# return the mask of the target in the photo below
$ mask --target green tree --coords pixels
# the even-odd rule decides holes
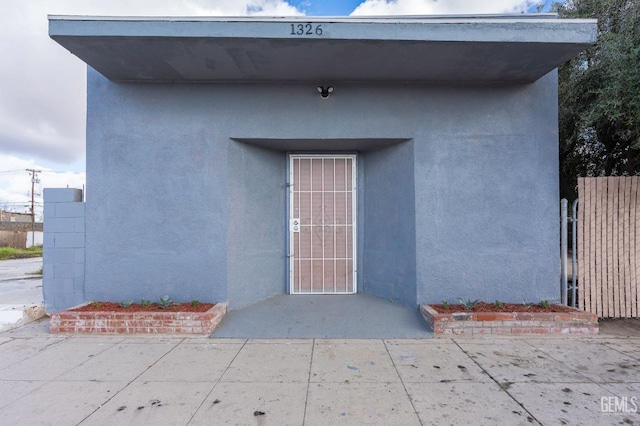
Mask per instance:
[[[607,176],[640,174],[640,0],[569,0],[553,5],[561,18],[598,18],[598,39],[595,45],[559,68],[559,112],[561,195],[572,199],[575,195],[576,177],[581,176]]]

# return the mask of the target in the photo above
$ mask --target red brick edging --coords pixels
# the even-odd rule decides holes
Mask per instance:
[[[513,335],[532,334],[599,334],[599,327],[596,314],[577,310],[562,313],[542,312],[477,312],[440,314],[428,305],[422,304],[419,309],[424,318],[433,331],[435,337],[450,335],[467,335],[490,334]]]
[[[66,310],[51,314],[50,333],[98,333],[131,334],[212,334],[226,313],[227,303],[218,303],[206,312],[116,312],[112,311],[88,312]]]

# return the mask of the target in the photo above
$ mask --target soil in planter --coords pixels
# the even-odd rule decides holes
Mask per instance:
[[[201,303],[197,306],[193,306],[188,302],[174,304],[166,309],[162,309],[159,304],[153,303],[147,307],[140,304],[136,303],[124,308],[118,303],[112,302],[98,302],[96,303],[90,303],[70,310],[70,311],[93,312],[99,311],[124,312],[205,312],[212,308],[215,304],[211,303]]]
[[[470,311],[460,304],[450,304],[447,310],[442,304],[430,305],[433,309],[442,314],[464,312],[552,312],[556,313],[567,312],[575,312],[574,308],[561,305],[549,305],[546,309],[536,304],[532,305],[517,304],[507,303],[503,303],[503,307],[500,309],[493,303],[478,302]]]

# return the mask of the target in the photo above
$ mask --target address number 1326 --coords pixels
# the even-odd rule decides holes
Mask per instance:
[[[314,25],[310,23],[303,23],[295,24],[291,23],[290,26],[291,30],[290,35],[322,35],[323,33],[322,25],[320,24]]]

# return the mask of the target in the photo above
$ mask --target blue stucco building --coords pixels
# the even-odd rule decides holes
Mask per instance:
[[[179,301],[227,302],[232,310],[281,293],[367,293],[408,306],[460,298],[517,301],[559,300],[557,67],[596,41],[596,22],[591,20],[561,20],[552,15],[346,18],[121,18],[49,16],[51,38],[87,63],[87,198],[77,209],[73,230],[50,227],[45,239],[45,302],[50,312],[89,300],[154,299],[166,293]],[[55,212],[55,203],[70,204],[82,202],[78,193],[51,193],[49,212]],[[74,247],[57,247],[56,232],[81,234]]]

